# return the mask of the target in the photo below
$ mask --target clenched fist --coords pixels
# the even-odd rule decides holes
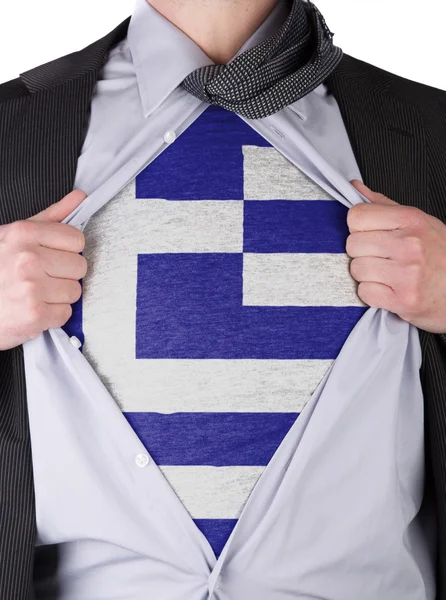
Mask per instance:
[[[72,313],[71,305],[79,299],[82,292],[79,280],[83,278],[87,271],[86,259],[78,253],[84,250],[85,240],[83,233],[71,225],[61,223],[87,196],[82,190],[75,190],[62,199],[31,218],[0,226],[0,351],[13,348],[38,335],[47,329],[61,327],[68,321]]]

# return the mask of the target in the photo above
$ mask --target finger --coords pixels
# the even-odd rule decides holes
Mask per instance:
[[[362,182],[359,180],[352,180],[351,184],[369,200],[375,204],[390,205],[399,205],[398,203],[392,200],[383,194],[378,192],[373,191]]]
[[[350,266],[350,272],[353,278],[358,282],[370,282],[383,284],[392,288],[398,283],[398,267],[397,262],[387,259],[365,256],[352,259]]]
[[[351,233],[358,231],[389,231],[401,229],[410,226],[413,221],[413,208],[399,205],[389,206],[377,204],[364,203],[360,203],[350,208],[347,214],[347,224]]]
[[[360,299],[366,304],[371,307],[385,309],[398,315],[401,309],[401,305],[393,289],[381,283],[369,282],[359,282],[357,293]]]
[[[33,216],[28,219],[33,221],[60,222],[68,216],[80,205],[87,196],[87,195],[83,190],[76,189],[57,202],[49,206],[49,207]]]
[[[77,281],[69,279],[62,279],[47,277],[42,282],[42,287],[39,295],[42,301],[48,304],[73,304],[78,301],[81,296],[82,292],[81,284]]]
[[[45,273],[49,276],[54,278],[78,280],[82,279],[85,275],[87,271],[87,260],[81,255],[76,253],[60,250],[51,249],[44,247],[40,247],[39,252],[41,259],[41,263]]]
[[[67,303],[63,304],[52,303],[50,304],[45,304],[45,309],[42,321],[44,324],[45,329],[56,328],[61,327],[66,324],[72,315],[72,308],[71,304]]]
[[[401,255],[401,244],[404,234],[399,230],[392,231],[380,231],[356,232],[352,233],[347,237],[346,244],[346,253],[352,258],[363,256],[369,256],[390,259],[395,259]]]
[[[33,242],[47,248],[77,253],[82,252],[85,246],[85,238],[83,233],[75,227],[67,224],[52,222],[31,222],[28,224],[29,230],[29,234]]]

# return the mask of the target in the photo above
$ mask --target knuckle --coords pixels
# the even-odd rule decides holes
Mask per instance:
[[[347,214],[347,217],[348,225],[352,225],[353,223],[357,222],[361,219],[364,212],[364,209],[366,205],[362,203],[359,203],[350,208]]]
[[[73,234],[74,243],[76,247],[76,251],[78,252],[82,252],[84,250],[85,246],[85,237],[83,233],[79,230],[77,228],[73,227],[74,231]]]
[[[404,304],[407,310],[411,313],[416,312],[420,309],[422,301],[422,296],[421,291],[415,286],[405,292]]]
[[[88,264],[86,259],[84,256],[80,255],[79,257],[80,259],[80,270],[81,274],[80,279],[82,279],[86,275],[88,268]]]
[[[26,312],[28,324],[35,326],[41,323],[44,315],[45,309],[42,303],[35,303],[28,307]]]
[[[409,226],[413,228],[418,230],[423,229],[426,223],[426,219],[427,215],[421,210],[415,207],[404,207],[405,209],[407,222]]]
[[[411,281],[413,289],[418,293],[422,294],[422,288],[421,284],[422,284],[424,270],[422,264],[417,263],[410,266],[409,275],[409,281]]]
[[[57,298],[59,301],[59,303],[67,303],[71,304],[77,301],[81,297],[82,289],[80,284],[78,281],[70,280],[64,280],[60,287],[57,291]]]
[[[359,282],[357,288],[357,292],[358,296],[362,299],[366,296],[367,290],[366,284],[363,282]]]
[[[348,222],[348,226],[357,230],[362,231],[368,220],[370,216],[370,204],[366,203],[360,203],[355,205],[349,210],[348,215],[350,218],[350,222]]]
[[[350,272],[353,278],[356,278],[357,274],[358,274],[357,271],[358,266],[357,259],[352,259],[350,263]]]
[[[419,263],[423,261],[425,257],[425,246],[421,238],[417,236],[410,236],[406,238],[405,247],[405,255],[410,261]]]
[[[30,273],[37,270],[39,266],[39,257],[35,251],[29,250],[22,250],[16,254],[15,259],[15,271],[19,278],[23,278],[27,277]]]
[[[60,307],[57,313],[57,317],[55,318],[54,325],[56,327],[60,327],[66,324],[69,319],[71,318],[73,310],[70,304],[64,304],[64,305]]]
[[[351,207],[350,212],[353,214],[362,214],[363,209],[364,211],[365,203],[361,202]]]
[[[354,254],[355,245],[355,241],[354,234],[350,234],[347,238],[346,243],[346,253],[351,256]]]
[[[31,302],[35,302],[38,295],[38,289],[39,287],[37,282],[33,280],[25,280],[20,283],[21,293],[21,297],[25,299],[26,301]]]
[[[350,272],[353,278],[357,280],[366,275],[367,269],[367,262],[364,257],[359,257],[352,259],[350,266]]]
[[[31,221],[25,220],[20,220],[13,222],[9,225],[8,236],[10,236],[14,239],[21,239],[26,236],[30,234],[30,232],[34,231],[36,224]]]
[[[82,294],[82,287],[80,283],[81,282],[75,281],[73,282],[72,297],[72,302],[77,302],[80,298]]]
[[[64,324],[71,318],[73,311],[72,306],[69,304],[68,304],[64,306],[64,311],[62,312],[63,322],[62,324]]]

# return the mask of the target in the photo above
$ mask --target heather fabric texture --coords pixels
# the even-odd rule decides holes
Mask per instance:
[[[417,330],[388,311],[358,307],[347,268],[339,272],[336,289],[317,261],[316,252],[245,252],[252,244],[285,243],[292,211],[303,204],[313,209],[297,243],[305,242],[304,232],[318,219],[317,202],[323,203],[322,215],[333,202],[341,209],[362,200],[352,186],[341,203],[333,198],[340,193],[333,185],[331,198],[300,174],[308,200],[266,198],[265,171],[257,172],[247,189],[254,189],[256,177],[263,181],[261,199],[201,199],[195,186],[192,199],[148,197],[147,186],[165,185],[170,156],[213,114],[209,107],[182,136],[109,200],[98,189],[67,222],[82,227],[91,243],[102,286],[85,290],[86,310],[102,307],[102,318],[84,331],[86,355],[95,358],[111,388],[120,386],[124,408],[138,395],[153,412],[124,414],[86,357],[70,344],[66,330],[50,330],[24,346],[40,544],[59,544],[59,588],[62,599],[107,597],[116,594],[144,599],[149,591],[160,598],[229,599],[242,596],[278,600],[294,595],[342,600],[435,598],[430,542],[417,517],[421,502],[424,467],[422,390],[419,379],[421,356]],[[313,365],[322,369],[314,393],[300,392],[299,416],[283,409],[288,396],[292,408],[294,387],[305,385],[305,358],[296,354],[313,348]],[[216,413],[194,411],[200,394],[187,394],[188,384],[199,388],[200,362],[207,370],[208,382],[202,405],[214,394]],[[217,559],[212,540],[230,509],[238,519]],[[318,360],[342,325],[342,312],[361,311],[347,326],[344,338],[333,345],[334,359]],[[306,319],[291,318],[287,332],[264,317],[291,310],[306,311]],[[291,272],[304,271],[324,288],[293,286],[286,263],[292,256]],[[274,377],[273,360],[299,364],[300,376]],[[283,161],[283,176],[294,177],[296,166],[287,163],[274,147],[244,147],[243,166],[250,151],[268,150]],[[249,329],[232,325],[234,298],[243,314],[257,313]],[[139,361],[146,362],[146,392],[125,390],[126,376],[137,386]],[[106,258],[101,260],[101,249],[116,256],[115,267],[123,289],[113,290]],[[324,307],[313,304],[331,293],[339,317],[323,321]],[[257,457],[264,452],[261,474],[249,463],[244,471],[233,459]],[[131,255],[120,249],[131,236],[146,245]],[[260,367],[231,382],[246,360]],[[327,162],[315,152],[311,161],[331,178]],[[255,386],[267,404],[258,420],[259,395],[248,395]],[[118,321],[130,323],[125,313],[133,313],[133,330],[119,330]],[[56,582],[37,585],[37,597],[44,597]],[[282,393],[266,395],[261,376],[271,388],[282,386]],[[291,416],[288,429],[277,432],[277,421]],[[49,439],[43,415],[52,414],[52,434]],[[332,243],[339,243],[341,228],[336,232],[331,214]],[[251,209],[264,211],[253,228]],[[217,213],[220,232],[208,233]],[[191,353],[195,364],[181,381]],[[188,222],[196,224],[193,237],[186,236]],[[288,220],[277,220],[283,206],[288,210]],[[128,359],[129,340],[135,353],[133,364]],[[323,243],[314,235],[305,239],[307,244]],[[251,440],[239,434],[242,420]],[[238,405],[227,422],[230,401]],[[150,462],[141,469],[141,456],[150,456]],[[209,218],[205,227],[194,210]],[[251,338],[260,323],[263,336]],[[326,334],[318,347],[318,327]],[[235,475],[225,480],[220,474],[232,470]],[[227,392],[219,397],[216,380]],[[133,213],[133,206],[140,218],[120,218]],[[193,438],[201,429],[203,445]],[[243,215],[242,236],[236,224]],[[134,304],[125,293],[136,292]],[[258,234],[279,231],[279,237]],[[156,230],[164,219],[163,236]],[[228,362],[221,374],[218,362]],[[119,376],[120,367],[131,369]],[[163,382],[170,381],[171,395]],[[196,464],[177,464],[192,459]]]
[[[1,187],[0,220],[1,224],[28,217],[56,202],[73,188],[79,150],[95,84],[108,52],[127,35],[130,17],[86,48],[29,70],[15,79],[0,86],[0,176]],[[326,82],[335,97],[365,182],[405,206],[415,206],[445,221],[444,192],[446,185],[446,139],[445,92],[397,76],[345,54],[342,61]],[[40,580],[56,566],[60,546],[34,546],[36,533],[35,500],[23,351],[20,347],[0,353],[0,531],[0,553],[3,559],[0,574],[0,593],[6,598],[29,600],[33,595],[33,579]],[[435,499],[434,513],[438,513],[438,600],[444,598],[445,550],[445,517],[446,379],[446,336],[419,330],[422,355],[421,383],[423,388],[426,428],[426,495]],[[144,72],[150,79],[158,62],[147,61]],[[150,111],[150,99],[140,93],[144,109]]]

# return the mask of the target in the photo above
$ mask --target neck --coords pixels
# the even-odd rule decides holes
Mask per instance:
[[[147,0],[155,9],[182,31],[190,38],[217,64],[226,64],[237,52],[268,16],[279,2],[284,0]]]

